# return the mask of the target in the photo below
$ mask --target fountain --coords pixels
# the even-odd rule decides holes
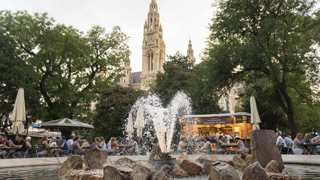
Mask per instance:
[[[163,107],[162,102],[158,95],[151,95],[138,99],[132,108],[132,112],[142,106],[144,109],[146,122],[152,123],[154,127],[155,133],[157,137],[161,151],[160,160],[155,160],[153,166],[157,172],[162,166],[166,164],[172,167],[176,166],[176,160],[169,155],[170,152],[172,140],[174,133],[176,121],[180,119],[183,116],[191,113],[191,106],[190,99],[185,93],[181,92],[177,92],[167,107]]]

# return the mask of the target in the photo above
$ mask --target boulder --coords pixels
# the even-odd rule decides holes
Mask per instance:
[[[182,152],[184,153],[181,153],[177,160],[179,165],[181,163],[182,163],[183,160],[189,160],[188,156],[186,152]]]
[[[150,164],[146,162],[138,162],[133,169],[133,171],[131,175],[132,179],[133,180],[151,180],[153,175],[154,175],[154,170],[151,164]]]
[[[232,166],[233,168],[234,166],[233,161],[231,160],[220,160],[218,161],[226,163]]]
[[[206,162],[210,162],[212,163],[218,161],[218,158],[214,155],[208,154],[204,154],[202,155],[198,158],[195,160],[201,164],[205,163]]]
[[[95,147],[90,149],[85,153],[84,157],[85,161],[90,169],[103,169],[103,168],[107,161],[107,152],[101,149]]]
[[[81,156],[77,155],[73,155],[69,157],[68,158],[68,159],[62,163],[59,173],[59,177],[64,178],[65,178],[68,173],[68,171],[77,170],[84,170],[86,168],[85,161]]]
[[[172,174],[173,178],[185,178],[189,177],[189,176],[186,171],[185,171],[178,166],[175,166],[172,171]]]
[[[103,174],[97,174],[90,171],[78,170],[75,170],[68,172],[68,174],[65,178],[69,180],[103,180]]]
[[[246,167],[248,167],[251,163],[251,157],[250,155],[246,155],[240,154],[242,155],[237,154],[233,156],[233,160],[232,161],[233,167],[237,168],[235,169],[241,169],[239,170],[244,171]]]
[[[123,166],[131,168],[134,168],[135,164],[136,164],[135,161],[130,159],[131,158],[124,157],[122,158],[121,158],[115,161],[114,164],[114,165]]]
[[[244,171],[243,178],[241,179],[246,180],[252,180],[256,179],[263,180],[267,180],[267,174],[263,168],[260,164],[260,163],[256,161],[257,162],[255,162],[247,167]]]
[[[219,162],[215,162],[214,164],[213,162],[211,169],[210,168],[209,180],[240,180],[240,178],[237,173],[235,169],[230,165],[226,163]]]
[[[268,180],[301,180],[303,179],[299,176],[295,174],[286,175],[279,173],[267,173],[267,176]]]
[[[114,165],[107,165],[104,169],[104,180],[131,180],[131,174],[133,170],[131,168],[127,167],[120,166]]]
[[[191,176],[199,175],[202,174],[202,167],[200,165],[189,160],[183,160],[181,164],[180,163],[180,168],[187,172],[187,174],[189,174]]]
[[[159,160],[160,158],[161,150],[159,146],[153,146],[152,150],[149,157],[149,163],[153,164],[154,160]]]
[[[171,176],[172,171],[172,167],[168,165],[165,165],[161,167],[160,171],[156,173],[152,180],[171,180],[175,179]]]
[[[279,164],[279,173],[280,171],[281,173],[284,168],[284,164],[279,150],[277,146],[276,145],[276,136],[273,130],[256,130],[252,132],[251,137],[251,143],[252,163],[256,161],[260,163],[263,168],[265,168],[270,161],[273,160],[277,161]]]
[[[280,173],[279,168],[279,163],[277,161],[273,160],[272,160],[266,165],[265,170],[266,172],[275,173]]]

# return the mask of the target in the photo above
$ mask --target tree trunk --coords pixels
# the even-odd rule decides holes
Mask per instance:
[[[293,104],[291,98],[288,94],[285,87],[280,84],[279,83],[277,87],[276,85],[276,92],[278,101],[280,106],[286,114],[288,119],[288,123],[291,130],[291,136],[295,137],[297,133],[298,132],[296,123],[295,121]]]
[[[40,91],[41,93],[44,98],[44,99],[48,106],[48,110],[50,115],[53,119],[53,120],[55,119],[59,119],[59,118],[54,112],[53,114],[54,105],[49,96],[46,90],[45,85],[46,81],[48,77],[51,73],[52,72],[46,72],[42,77],[40,84]]]

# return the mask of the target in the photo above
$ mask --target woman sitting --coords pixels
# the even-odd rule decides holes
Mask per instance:
[[[293,153],[298,155],[302,155],[305,151],[303,147],[299,146],[298,145],[302,143],[302,133],[298,133],[296,136],[296,138],[294,140],[293,149]]]
[[[80,144],[80,140],[79,137],[75,137],[73,144],[73,149],[74,153],[79,154],[77,155],[81,155],[84,154],[84,150],[82,148]]]
[[[38,155],[46,155],[48,158],[50,155],[50,151],[49,147],[50,149],[50,144],[48,142],[48,137],[46,136],[44,136],[39,143],[38,146],[41,152],[38,153]]]
[[[238,146],[237,154],[238,153],[246,152],[246,150],[245,146],[243,142],[240,138],[240,136],[236,136],[235,139],[235,141]]]

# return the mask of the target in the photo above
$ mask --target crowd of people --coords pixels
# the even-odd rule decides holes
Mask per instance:
[[[0,132],[0,158],[10,158],[25,157],[33,152],[35,156],[55,156],[57,157],[72,154],[77,154],[82,155],[89,149],[93,147],[99,148],[106,151],[110,155],[136,155],[141,153],[143,149],[147,152],[150,152],[154,146],[159,146],[154,137],[149,138],[141,148],[139,148],[139,144],[133,139],[128,139],[128,138],[118,141],[116,137],[111,137],[107,143],[103,137],[95,137],[92,143],[73,135],[67,140],[64,136],[48,138],[46,135],[41,140],[36,143],[31,144],[31,137],[27,137],[24,139],[22,135],[16,135],[14,142],[7,139],[5,133]],[[228,154],[232,152],[236,153],[247,152],[250,150],[238,136],[232,137],[228,135],[223,135],[222,133],[218,133],[215,137],[206,138],[200,137],[181,137],[180,142],[176,145],[172,145],[172,150],[180,153],[184,152],[191,153],[215,153]],[[289,135],[282,136],[278,131],[276,134],[277,138],[276,143],[282,154],[296,154],[300,155],[305,154],[320,154],[320,136],[311,137],[308,133],[303,137],[302,133],[298,133],[293,141]]]
[[[282,136],[280,132],[277,132],[276,135],[277,137],[276,144],[279,148],[280,152],[283,154],[295,154],[299,155],[306,154],[314,154],[319,155],[320,153],[320,136],[318,135],[313,136],[315,137],[311,137],[311,134],[307,133],[306,133],[304,137],[303,137],[302,133],[297,133],[297,134],[294,140],[288,135],[286,135]]]
[[[201,137],[195,138],[196,137],[190,138],[182,137],[178,145],[177,150],[179,152],[196,153],[200,152],[200,153],[204,152],[205,153],[217,153],[228,154],[232,152],[239,153],[244,152],[248,152],[247,148],[245,147],[244,143],[240,138],[239,136],[232,137],[228,135],[224,135],[223,136],[221,132],[217,134],[215,138],[205,138]]]

